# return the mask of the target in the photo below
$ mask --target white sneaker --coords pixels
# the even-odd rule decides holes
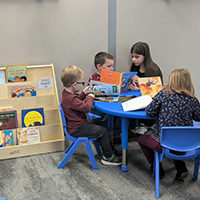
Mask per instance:
[[[137,126],[134,132],[136,133],[134,134],[145,134],[147,131],[147,127],[143,124],[139,124],[139,126]]]

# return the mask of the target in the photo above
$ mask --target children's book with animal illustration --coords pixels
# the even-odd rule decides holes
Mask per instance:
[[[122,93],[122,92],[130,89],[130,85],[132,84],[132,77],[138,72],[126,72],[122,73],[114,71],[107,70],[105,69],[101,69],[101,73],[100,82],[108,83],[109,84],[118,85],[120,93]]]
[[[5,74],[7,84],[9,82],[23,82],[27,81],[27,64],[15,64],[11,65],[6,65],[5,68]]]
[[[163,89],[162,82],[161,83],[161,78],[159,77],[146,77],[144,78],[139,78],[138,83],[139,81],[139,87],[142,95],[148,95],[152,97],[153,98],[159,91]]]
[[[89,91],[95,95],[95,101],[99,101],[116,102],[123,102],[135,97],[134,95],[123,96],[119,96],[120,94],[119,85],[114,85],[92,80],[90,83],[92,85]]]
[[[17,131],[17,139],[18,145],[29,144],[36,143],[40,142],[40,136],[39,127],[35,126],[35,128],[33,125],[32,127],[22,128],[18,128]]]
[[[22,122],[22,127],[38,126],[45,125],[44,110],[43,108],[33,108],[31,109],[25,109],[21,110]]]
[[[37,82],[26,82],[24,83],[18,83],[8,84],[7,86],[8,94],[8,98],[16,98],[23,97],[36,96],[37,94]]]
[[[0,84],[2,84],[6,82],[5,79],[5,71],[3,70],[4,71],[0,71]]]
[[[16,110],[13,110],[9,111],[4,111],[0,112],[0,130],[3,130],[14,129],[18,127],[17,115],[17,111]]]
[[[147,105],[149,105],[151,103],[152,99],[149,95],[143,95],[145,96],[140,96],[129,100],[125,102],[124,102],[121,104],[124,111],[132,111],[136,110],[145,109]]]
[[[0,133],[0,147],[6,147],[14,145],[13,135],[13,131],[11,130],[1,130]]]

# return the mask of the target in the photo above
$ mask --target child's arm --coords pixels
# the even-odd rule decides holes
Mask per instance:
[[[160,92],[154,97],[152,101],[145,109],[146,114],[151,117],[154,117],[159,115],[160,108],[161,102],[163,91]]]
[[[195,98],[195,102],[196,104],[194,108],[193,116],[193,120],[196,121],[200,121],[200,104],[197,98]]]

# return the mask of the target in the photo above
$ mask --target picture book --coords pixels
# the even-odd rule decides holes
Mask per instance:
[[[7,84],[9,82],[23,82],[27,81],[27,64],[16,64],[12,65],[6,65],[5,68],[5,74]]]
[[[27,82],[23,83],[18,83],[8,84],[7,86],[8,94],[8,98],[16,98],[23,97],[36,96],[37,92],[36,93],[37,89],[37,83],[35,82]]]
[[[152,97],[153,98],[159,91],[163,89],[162,83],[160,77],[146,77],[144,78],[139,78],[139,87],[142,95],[148,95]]]
[[[100,101],[117,102],[123,102],[135,97],[135,95],[122,96],[118,96],[120,95],[119,85],[114,85],[92,80],[90,83],[92,85],[90,89],[89,90],[91,94],[92,92],[95,96],[94,102],[95,101]]]
[[[101,73],[100,82],[108,83],[109,84],[117,85],[119,86],[119,90],[121,94],[124,91],[129,90],[129,88],[132,83],[132,76],[136,75],[137,72],[129,72],[121,73],[114,71],[107,70],[105,69],[101,69]]]
[[[13,135],[13,131],[11,130],[1,130],[0,133],[0,147],[4,147],[14,145]]]
[[[44,113],[44,109],[42,108],[34,108],[30,109],[25,109],[21,110],[22,120],[22,127],[38,126],[45,125]]]
[[[114,85],[92,80],[90,83],[92,85],[89,89],[89,92],[94,94],[95,96],[94,102],[95,101],[104,101],[113,102],[117,102],[119,98],[119,93],[120,93],[118,85]]]
[[[40,136],[39,127],[34,126],[32,127],[22,128],[18,128],[17,131],[17,137],[18,145],[28,144],[35,143],[41,142],[40,141]]]
[[[16,110],[12,110],[10,111],[6,111],[0,112],[0,130],[3,130],[14,129],[18,127],[17,115],[17,111]]]
[[[123,104],[121,104],[124,111],[132,111],[136,110],[145,109],[147,105],[149,105],[150,102],[151,104],[152,98],[148,95],[144,95],[146,96],[141,96],[134,98],[122,103]]]
[[[0,71],[0,84],[7,82],[5,80],[5,71],[3,70],[4,71]]]

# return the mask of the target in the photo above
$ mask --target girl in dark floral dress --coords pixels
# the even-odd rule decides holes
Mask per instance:
[[[176,69],[170,73],[167,84],[153,99],[151,103],[147,106],[145,110],[148,116],[152,117],[157,116],[157,119],[153,129],[151,135],[142,135],[138,138],[138,142],[147,160],[151,166],[151,170],[153,169],[154,157],[154,150],[160,153],[162,152],[162,148],[160,145],[160,137],[161,127],[168,126],[193,126],[193,120],[200,121],[200,105],[198,100],[195,96],[195,92],[193,84],[190,76],[190,72],[186,69]],[[187,177],[188,173],[186,166],[184,161],[174,160],[174,163],[177,171],[176,175],[175,180],[179,180]],[[164,177],[165,173],[162,167],[162,165],[160,162],[160,178]]]

